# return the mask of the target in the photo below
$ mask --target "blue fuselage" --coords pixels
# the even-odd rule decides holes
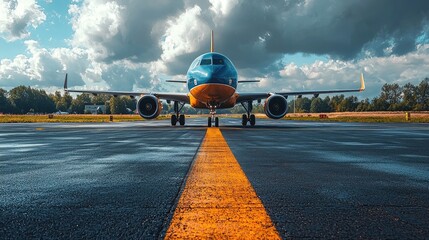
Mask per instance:
[[[187,72],[187,84],[190,94],[191,106],[198,108],[221,108],[232,107],[235,103],[236,90],[238,81],[236,69],[231,61],[225,56],[221,54],[213,52],[206,53],[196,58],[192,63]]]

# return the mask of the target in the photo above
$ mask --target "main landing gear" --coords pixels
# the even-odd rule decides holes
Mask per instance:
[[[256,124],[256,119],[254,114],[251,114],[252,108],[252,101],[248,101],[247,104],[241,103],[244,109],[246,110],[247,114],[243,114],[242,117],[242,126],[246,126],[248,121],[249,123],[250,121],[250,125],[253,126]]]
[[[208,117],[208,127],[211,127],[212,126],[212,122],[214,122],[214,126],[217,127],[219,127],[219,118],[217,117],[215,117],[216,111],[215,112],[215,107],[210,107],[210,111],[211,117]]]
[[[175,127],[178,121],[181,126],[185,125],[185,116],[184,114],[180,114],[180,112],[184,106],[186,104],[184,103],[180,103],[176,101],[174,101],[174,109],[175,115],[172,115],[171,118],[171,125]]]

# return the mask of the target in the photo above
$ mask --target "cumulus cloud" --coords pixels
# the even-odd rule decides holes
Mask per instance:
[[[27,54],[28,56],[21,54],[12,59],[2,59],[0,67],[0,86],[10,88],[20,85],[34,86],[41,87],[62,86],[63,83],[62,78],[67,70],[71,72],[71,77],[75,79],[75,84],[81,85],[83,84],[82,75],[79,73],[84,73],[86,68],[88,68],[88,62],[84,61],[87,59],[86,54],[82,49],[75,49],[59,48],[51,50],[41,48],[37,42],[33,40],[27,40],[25,43],[27,47]]]
[[[119,60],[127,59],[138,62],[148,62],[157,60],[161,54],[161,49],[158,43],[165,32],[166,24],[165,22],[168,17],[175,16],[177,11],[183,8],[183,2],[179,1],[172,2],[167,0],[149,1],[132,0],[116,1],[95,0],[91,1],[85,1],[81,4],[71,4],[69,12],[72,16],[72,23],[74,34],[72,41],[73,46],[91,48],[91,55],[99,61],[108,62]]]
[[[281,58],[285,54],[298,52],[327,55],[331,57],[346,60],[358,57],[400,55],[414,51],[419,38],[427,39],[427,18],[429,11],[429,1],[417,0],[412,4],[399,0],[362,1],[356,0],[341,2],[330,0],[310,1],[298,0],[261,2],[256,0],[247,0],[221,1],[217,0],[199,1],[188,0],[171,2],[163,0],[157,2],[132,0],[114,1],[94,0],[71,6],[70,11],[73,16],[73,27],[75,31],[73,42],[75,46],[83,47],[89,46],[97,60],[108,62],[126,59],[137,62],[147,63],[159,60],[176,63],[167,65],[167,73],[174,74],[185,72],[190,61],[197,55],[206,51],[209,39],[208,33],[210,28],[215,30],[216,50],[230,56],[238,68],[264,68]]]
[[[182,79],[193,58],[209,50],[211,28],[215,31],[215,50],[228,56],[238,68],[241,79],[258,79],[263,80],[257,90],[275,91],[280,90],[324,89],[349,87],[353,88],[359,85],[359,73],[364,72],[368,81],[368,88],[375,87],[362,95],[377,94],[382,83],[394,81],[402,82],[411,81],[415,83],[426,77],[422,69],[427,66],[429,35],[429,2],[425,0],[415,0],[411,3],[400,0],[351,0],[347,1],[323,0],[277,0],[269,1],[249,0],[204,0],[155,1],[143,0],[71,0],[69,11],[73,32],[67,48],[45,49],[32,40],[27,42],[27,52],[12,59],[3,59],[0,68],[0,84],[17,85],[6,79],[44,86],[61,86],[62,82],[52,82],[67,70],[70,74],[70,84],[93,88],[121,90],[178,90],[160,80],[168,78]],[[46,17],[34,0],[5,2],[0,0],[0,9],[6,9],[8,16],[20,16],[17,10],[21,2],[33,3],[27,12],[26,24],[20,34],[13,35],[5,20],[14,18],[0,16],[0,31],[3,36],[28,37],[28,27],[40,24]],[[284,55],[295,53],[309,53],[313,55],[322,55],[329,60],[302,65],[293,62],[283,63]],[[256,83],[240,86],[240,91],[254,91]],[[40,13],[33,16],[28,12],[37,12],[37,8]]]
[[[209,1],[211,5],[210,9],[218,16],[223,16],[228,15],[233,8],[238,4],[239,0],[232,0],[228,1],[218,0],[209,0]]]
[[[331,0],[306,1],[302,0],[260,2],[255,0],[241,1],[225,18],[225,24],[219,27],[217,35],[221,37],[217,43],[237,61],[238,67],[247,67],[264,66],[287,53],[306,53],[326,55],[336,58],[347,60],[359,57],[375,56],[402,55],[415,50],[416,43],[421,36],[425,35],[429,11],[429,2],[424,0],[416,0],[411,3],[399,0],[382,0],[378,1],[364,0],[339,1]],[[391,48],[391,52],[383,51],[387,48]]]
[[[43,12],[40,6],[33,0],[0,0],[0,36],[8,41],[13,41],[24,38],[28,37],[30,33],[28,28],[31,27],[35,28],[46,20],[46,16]]]
[[[258,88],[267,91],[321,90],[336,89],[348,88],[349,89],[355,89],[360,86],[359,77],[361,72],[365,75],[367,91],[358,94],[353,93],[360,98],[371,97],[378,95],[382,86],[386,83],[396,83],[403,85],[410,82],[416,85],[426,77],[428,76],[425,66],[429,66],[429,44],[425,44],[417,46],[417,50],[401,56],[387,56],[367,58],[356,61],[333,60],[319,61],[309,64],[298,66],[294,63],[287,64],[276,72],[272,73],[264,77],[264,82],[260,84]],[[241,91],[252,90],[245,87]]]

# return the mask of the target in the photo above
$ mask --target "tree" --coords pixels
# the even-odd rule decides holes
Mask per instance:
[[[414,109],[416,105],[417,101],[417,89],[413,84],[409,83],[407,83],[402,89],[402,95],[401,110],[405,110],[406,111]]]
[[[125,101],[120,97],[112,97],[110,100],[110,110],[111,114],[123,114],[127,113],[126,108]]]
[[[381,94],[380,98],[387,102],[388,105],[387,110],[394,111],[399,110],[399,105],[401,101],[402,97],[402,89],[397,83],[391,84],[387,84],[387,83],[383,85]]]
[[[9,98],[11,105],[15,108],[15,112],[23,114],[29,112],[31,108],[36,113],[47,113],[55,111],[55,105],[53,100],[48,96],[44,90],[38,90],[23,86],[19,86],[9,91]]]
[[[8,98],[7,97],[7,91],[4,91],[6,90],[0,88],[0,113],[11,113],[12,111],[11,105]]]
[[[81,94],[77,96],[76,99],[73,99],[71,105],[70,109],[72,113],[77,113],[81,114],[84,113],[85,105],[91,104],[91,100],[88,94]]]
[[[368,98],[365,98],[367,99],[360,101],[362,102],[359,102],[355,110],[356,111],[361,112],[365,111],[369,111],[371,110],[371,106],[370,102]]]
[[[32,89],[30,88],[35,98],[34,109],[36,113],[51,113],[55,111],[55,104],[45,91],[43,90]]]
[[[344,95],[342,93],[341,95],[337,95],[333,97],[332,98],[329,104],[331,109],[332,109],[332,111],[336,112],[340,112],[341,110],[341,103],[344,99]]]
[[[54,94],[50,94],[50,97],[53,101],[57,110],[62,111],[69,111],[73,98],[67,93],[64,94],[64,96],[61,96],[61,93],[58,91],[57,90]]]
[[[416,103],[415,110],[424,111],[425,111],[429,110],[429,78],[425,78],[419,85],[416,89]]]
[[[356,107],[357,107],[358,103],[357,97],[353,96],[349,96],[349,97],[343,99],[338,107],[340,108],[340,111],[345,112],[350,112],[355,111]]]
[[[99,94],[101,95],[92,96],[91,99],[91,103],[97,105],[105,105],[106,102],[110,101],[110,98],[114,96],[112,96],[104,94]]]
[[[324,111],[323,106],[323,102],[318,96],[317,98],[313,98],[311,102],[310,112],[315,113],[325,112]]]
[[[61,106],[64,107],[64,111],[70,111],[71,104],[73,99],[68,93],[65,93],[61,100]]]
[[[328,96],[326,96],[325,99],[324,99],[322,104],[323,108],[323,112],[332,112],[332,111],[331,107],[329,103],[330,103],[330,97]]]
[[[122,97],[122,99],[124,102],[125,107],[133,112],[136,110],[136,103],[137,105],[136,99],[133,99],[127,96],[128,97]],[[129,113],[127,110],[125,113]]]
[[[371,110],[378,111],[386,111],[388,109],[389,105],[386,100],[381,97],[376,97],[372,100],[371,105]]]
[[[307,97],[302,97],[304,98],[298,98],[296,101],[296,111],[302,113],[306,113],[310,112],[311,102]]]
[[[9,92],[9,97],[11,105],[14,107],[16,113],[21,113],[21,114],[29,112],[29,111],[32,107],[32,101],[34,101],[34,97],[27,87],[23,86],[19,86],[14,88]]]

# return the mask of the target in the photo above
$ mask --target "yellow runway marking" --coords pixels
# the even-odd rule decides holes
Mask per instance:
[[[234,156],[218,128],[208,128],[207,132],[194,163],[166,234],[166,239],[200,238],[245,239],[281,239],[264,207]]]

